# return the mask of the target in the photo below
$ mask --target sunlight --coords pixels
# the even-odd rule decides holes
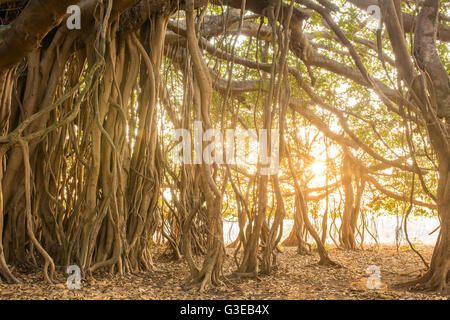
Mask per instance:
[[[321,161],[316,161],[311,165],[311,169],[312,173],[316,176],[316,178],[325,174],[327,169],[325,163]]]
[[[326,177],[327,167],[325,161],[320,160],[316,160],[316,161],[312,163],[308,169],[311,175],[308,183],[308,187],[310,188],[314,188],[324,186],[326,183]]]

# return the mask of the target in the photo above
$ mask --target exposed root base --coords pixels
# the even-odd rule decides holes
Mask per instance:
[[[8,284],[20,284],[20,280],[19,282],[13,275],[9,276],[0,276],[0,282],[3,281]]]
[[[260,280],[257,273],[253,272],[243,273],[238,272],[234,272],[231,276],[231,277],[241,279],[249,278],[253,279]]]
[[[397,284],[393,287],[407,289],[411,291],[422,292],[436,292],[442,295],[446,296],[450,296],[450,286],[449,279],[443,280],[438,280],[437,281],[438,277],[432,275],[431,270],[423,276],[417,279],[410,281],[402,283]]]
[[[186,280],[186,284],[183,289],[188,290],[193,288],[197,288],[200,293],[206,292],[207,291],[212,288],[225,285],[221,280],[215,279],[213,281],[211,274],[209,273],[205,275],[199,275],[195,278],[190,277]]]
[[[342,268],[344,267],[340,264],[335,262],[328,258],[324,259],[321,259],[317,264],[320,266],[336,268]]]
[[[6,265],[3,260],[0,267],[0,281],[4,281],[8,284],[18,284],[21,282],[17,280],[17,279],[12,273]]]

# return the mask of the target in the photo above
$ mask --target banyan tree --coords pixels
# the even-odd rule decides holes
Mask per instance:
[[[0,280],[15,284],[17,269],[41,268],[47,282],[57,281],[58,266],[78,265],[87,277],[100,270],[121,274],[154,270],[152,255],[156,246],[167,248],[175,259],[184,259],[190,272],[189,281],[202,289],[223,283],[226,252],[223,217],[234,216],[240,227],[234,246],[235,277],[251,277],[271,273],[276,266],[285,217],[296,221],[288,242],[298,246],[301,254],[317,248],[322,266],[339,267],[327,253],[325,243],[330,236],[337,246],[350,250],[357,250],[368,209],[394,202],[406,218],[412,212],[425,212],[439,217],[440,227],[432,259],[424,276],[409,283],[420,288],[446,292],[450,279],[450,33],[449,4],[444,1],[358,0],[341,1],[311,0],[33,0],[0,0]],[[253,130],[258,138],[278,138],[279,168],[274,172],[266,170],[272,165],[254,154],[252,164],[240,160],[177,162],[173,152],[181,137],[174,138],[173,130],[181,129],[193,133],[201,122],[200,142],[190,141],[181,158],[202,158],[205,149],[217,160],[226,147],[218,136],[226,137],[227,128]],[[307,175],[317,155],[316,144],[323,148],[326,181],[315,183],[314,174]]]

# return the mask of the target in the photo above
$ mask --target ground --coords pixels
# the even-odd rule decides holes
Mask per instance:
[[[327,268],[316,265],[318,258],[316,253],[306,256],[297,255],[295,248],[282,248],[282,253],[278,254],[279,267],[269,276],[262,276],[258,279],[238,279],[229,277],[231,271],[235,269],[233,261],[233,250],[229,249],[224,271],[228,279],[224,285],[200,294],[196,288],[187,288],[185,280],[188,275],[187,266],[181,262],[172,261],[162,254],[154,258],[157,271],[137,275],[117,276],[98,274],[89,279],[82,280],[82,289],[70,291],[65,286],[65,275],[61,272],[57,275],[61,283],[52,285],[46,283],[41,272],[23,274],[15,271],[22,284],[16,285],[6,285],[0,282],[0,300],[9,299],[166,299],[243,299],[247,300],[258,299],[286,299],[290,300],[317,299],[447,299],[449,298],[432,293],[412,292],[394,287],[395,284],[413,279],[423,271],[423,265],[419,257],[406,247],[397,248],[390,246],[383,246],[378,250],[374,247],[359,251],[345,251],[334,248],[329,250],[330,256],[333,260],[341,264],[343,268]],[[367,289],[367,278],[371,276],[365,272],[370,265],[380,266],[381,288],[377,290]],[[421,253],[430,261],[433,248],[429,246],[417,246]]]

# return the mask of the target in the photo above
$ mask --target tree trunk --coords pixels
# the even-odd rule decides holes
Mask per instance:
[[[356,239],[355,239],[357,228],[357,223],[359,216],[362,198],[365,186],[365,181],[363,178],[357,179],[357,191],[355,196],[354,192],[352,180],[353,175],[351,168],[350,157],[345,156],[343,160],[342,177],[342,183],[344,188],[345,200],[340,241],[342,248],[350,250],[356,250],[357,246]]]
[[[307,241],[308,232],[305,227],[302,214],[300,210],[300,205],[298,197],[296,195],[295,199],[296,207],[295,205],[294,222],[293,228],[289,235],[282,244],[284,246],[293,247],[297,247],[298,254],[303,255],[310,254],[311,250],[311,245]]]
[[[355,230],[352,224],[354,209],[354,193],[352,181],[352,173],[350,159],[348,156],[344,156],[342,162],[343,160],[342,169],[342,182],[344,190],[345,198],[344,208],[342,221],[341,234],[340,241],[343,248],[353,250],[356,248],[355,234]]]
[[[18,281],[13,275],[9,269],[7,263],[4,251],[3,239],[4,221],[4,210],[3,187],[2,180],[3,182],[3,177],[6,149],[4,146],[0,145],[0,280],[2,279],[9,283],[17,283]],[[6,72],[0,71],[0,137],[8,133],[8,120],[10,113],[12,85],[12,71],[10,70]]]
[[[449,288],[450,280],[450,162],[448,159],[440,164],[439,172],[440,174],[438,192],[438,214],[440,221],[440,230],[436,244],[433,253],[429,270],[424,276],[417,280],[413,281],[407,284],[415,284],[418,288],[433,291],[437,291],[447,295],[450,294]]]

